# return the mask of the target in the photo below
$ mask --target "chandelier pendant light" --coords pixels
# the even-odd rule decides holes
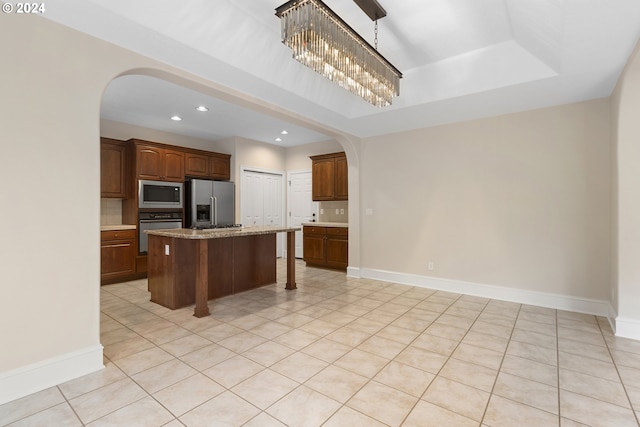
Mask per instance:
[[[321,0],[292,0],[275,9],[277,15],[281,20],[282,42],[291,49],[293,58],[347,90],[361,97],[368,102],[378,107],[391,105],[394,97],[399,95],[399,83],[402,73],[398,70],[326,5]],[[366,2],[356,0],[359,6],[375,21],[386,14],[383,9],[379,8],[384,14],[367,11],[361,4]]]

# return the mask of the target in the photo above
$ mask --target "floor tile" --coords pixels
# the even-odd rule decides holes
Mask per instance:
[[[336,366],[331,365],[314,376],[305,383],[306,386],[327,396],[339,402],[344,403],[349,399],[370,380],[366,377]]]
[[[180,381],[155,393],[153,397],[173,414],[178,417],[191,410],[197,406],[222,393],[225,389],[214,381],[202,374],[197,374]]]
[[[425,393],[422,397],[423,400],[442,407],[471,419],[478,421],[482,419],[487,403],[489,399],[490,393],[441,377],[437,377],[431,384]]]
[[[282,374],[300,383],[304,382],[329,365],[327,362],[321,360],[303,353],[297,352],[290,356],[271,366],[270,369]]]
[[[531,406],[553,414],[559,414],[558,401],[558,388],[502,372],[498,377],[493,390],[493,394],[499,396]]]
[[[322,338],[306,347],[301,351],[304,353],[315,357],[325,361],[331,363],[350,351],[351,347],[337,342]]]
[[[424,392],[435,377],[435,375],[414,367],[394,361],[392,361],[381,370],[374,378],[375,381],[396,389],[413,396],[420,397]]]
[[[189,335],[160,345],[161,348],[174,356],[179,357],[207,346],[211,344],[211,341],[195,334],[191,334]]]
[[[268,367],[276,363],[294,353],[295,350],[272,341],[268,341],[242,353],[242,355],[264,366]]]
[[[270,407],[266,412],[283,423],[289,426],[304,427],[313,427],[321,425],[339,409],[342,404],[330,398],[303,385],[298,388]]]
[[[209,427],[213,425],[228,426],[238,426],[242,425],[253,418],[260,413],[259,409],[231,392],[227,391],[219,395],[190,411],[179,418],[182,423],[188,427]]]
[[[148,396],[142,388],[129,378],[121,380],[80,396],[69,401],[70,404],[83,423],[89,423],[110,413]]]
[[[184,355],[180,357],[180,359],[198,371],[203,371],[215,365],[236,355],[236,353],[216,344],[211,344],[200,349]]]
[[[625,408],[592,398],[564,390],[560,390],[560,412],[563,417],[589,425],[593,425],[595,420],[600,425],[609,425],[613,427],[637,427],[638,423],[631,409]]]
[[[155,400],[150,397],[146,397],[111,413],[87,425],[89,427],[136,426],[161,426],[173,420],[174,416]]]
[[[204,374],[218,383],[227,388],[230,388],[250,377],[263,370],[264,366],[242,356],[238,355],[228,359],[202,372],[205,373]]]
[[[342,427],[346,426],[353,427],[385,427],[386,425],[378,421],[346,406],[342,406],[325,424],[324,422],[323,427]]]
[[[391,359],[398,355],[405,347],[404,344],[378,336],[372,336],[357,347],[359,349],[379,356],[387,359]]]
[[[131,378],[149,393],[154,393],[162,389],[178,382],[193,375],[198,372],[182,361],[174,359],[134,375]]]
[[[478,427],[478,422],[421,399],[413,409],[402,426],[405,427],[438,427],[445,426],[468,427]]]
[[[231,391],[257,407],[264,410],[280,399],[298,386],[298,383],[276,372],[266,369],[247,379],[232,388]]]
[[[154,347],[117,360],[113,363],[126,374],[130,376],[174,359],[174,356],[173,356],[162,349],[157,347]]]
[[[101,370],[64,383],[58,386],[67,400],[69,400],[83,394],[120,380],[126,378],[126,375],[112,362],[105,363],[105,368]],[[2,410],[0,405],[0,414]],[[2,419],[0,415],[0,420]]]
[[[354,349],[334,362],[335,365],[364,376],[368,378],[371,378],[379,372],[383,367],[389,363],[389,359],[384,358],[358,349]]]
[[[574,371],[565,369],[560,369],[559,374],[560,379],[559,384],[561,389],[584,395],[620,406],[626,407],[630,406],[629,401],[623,386],[619,381],[611,381]]]
[[[211,317],[193,318],[193,306],[172,311],[149,301],[146,279],[101,287],[101,334],[107,368],[0,407],[0,425],[133,425],[175,427],[194,425],[299,426],[453,425],[458,426],[614,426],[637,425],[640,408],[640,342],[614,336],[607,318],[366,279],[347,278],[343,272],[306,268],[303,261],[296,261],[298,291],[285,291],[286,263],[278,259],[278,283],[209,302]]]
[[[500,368],[504,354],[496,351],[480,347],[461,343],[451,356],[456,359],[466,361],[496,370]]]
[[[558,383],[558,368],[555,366],[520,357],[507,354],[504,359],[500,369],[504,372],[546,384],[552,386],[557,387]]]
[[[440,376],[467,385],[477,388],[484,391],[491,392],[499,372],[493,369],[457,359],[452,358],[448,360],[439,373]]]
[[[418,398],[376,382],[371,382],[366,385],[354,396],[347,402],[347,406],[381,422],[393,426],[397,426],[401,423],[417,402]]]
[[[557,415],[546,412],[521,403],[506,399],[496,395],[492,395],[487,408],[483,421],[487,426],[496,427],[530,426],[543,427],[559,427],[559,419]]]
[[[248,422],[242,425],[245,427],[287,427],[287,426],[273,417],[266,413],[262,412]]]
[[[411,346],[409,346],[398,355],[394,360],[398,362],[406,364],[433,374],[437,374],[440,370],[447,360],[446,356],[426,350]]]

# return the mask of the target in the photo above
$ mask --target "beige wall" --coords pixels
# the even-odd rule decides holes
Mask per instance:
[[[612,97],[612,115],[615,156],[614,170],[615,174],[614,187],[616,196],[613,200],[615,216],[612,228],[616,232],[615,249],[613,255],[614,305],[617,312],[616,332],[640,340],[640,166],[640,123],[637,116],[640,111],[640,43],[636,48],[622,76]]]
[[[363,141],[361,153],[361,210],[373,209],[373,216],[361,216],[361,247],[362,267],[585,298],[606,299],[609,277],[611,196],[610,135],[608,99],[587,102],[372,138]],[[430,261],[434,263],[434,271],[426,269]]]
[[[325,141],[287,148],[285,153],[286,167],[287,171],[292,171],[311,170],[312,166],[310,156],[330,153],[344,151],[341,145],[336,140],[328,140]]]

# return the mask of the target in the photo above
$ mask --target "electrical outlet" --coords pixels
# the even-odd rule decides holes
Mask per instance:
[[[170,255],[170,249],[169,245],[165,245],[165,255],[168,255],[166,256]]]
[[[336,208],[335,211],[336,214],[339,214],[340,212],[338,208]]]
[[[340,214],[343,215],[344,215],[344,210],[342,207],[340,210]]]
[[[428,269],[429,271],[433,271],[434,269],[434,262],[430,261],[428,263]]]
[[[320,214],[324,214],[324,210],[322,207],[320,210]]]

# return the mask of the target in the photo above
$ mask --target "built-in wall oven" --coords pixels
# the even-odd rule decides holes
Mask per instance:
[[[143,231],[147,230],[170,229],[177,229],[182,228],[182,211],[168,211],[166,212],[139,212],[139,225],[138,229],[139,233],[138,242],[138,249],[140,254],[147,254],[148,250],[148,235]]]

